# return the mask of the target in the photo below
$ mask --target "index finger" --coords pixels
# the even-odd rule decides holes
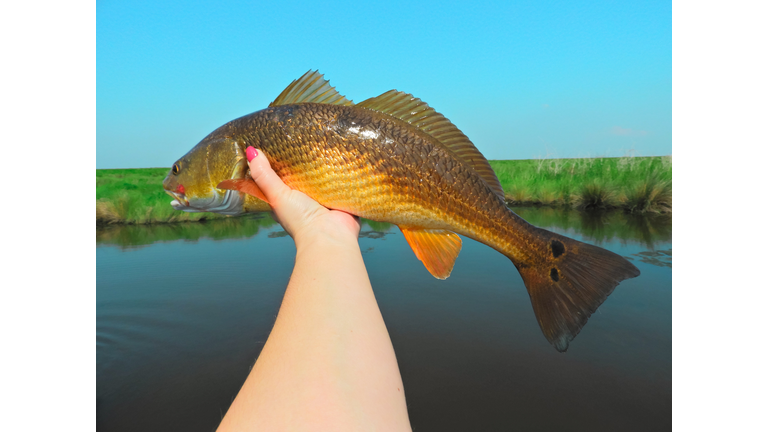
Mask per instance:
[[[252,147],[246,148],[246,155],[249,160],[249,165],[252,178],[256,184],[266,197],[268,203],[274,204],[281,200],[281,197],[290,192],[291,190],[280,178],[271,167],[268,159],[263,153]]]

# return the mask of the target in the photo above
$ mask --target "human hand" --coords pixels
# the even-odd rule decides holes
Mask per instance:
[[[329,210],[302,192],[290,188],[284,183],[271,167],[269,162],[263,152],[257,150],[252,147],[248,147],[245,152],[249,162],[251,175],[254,181],[267,198],[277,220],[294,240],[299,248],[300,243],[310,241],[318,236],[328,236],[345,240],[353,239],[356,244],[360,229],[359,218],[343,211]]]

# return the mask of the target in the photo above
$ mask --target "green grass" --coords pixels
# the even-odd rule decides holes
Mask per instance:
[[[557,207],[574,207],[582,209],[606,209],[619,208],[629,212],[654,212],[659,213],[672,212],[672,156],[659,157],[641,157],[517,160],[489,161],[505,190],[506,198],[510,204],[518,206],[537,205]]]
[[[505,190],[506,198],[511,205],[522,206],[574,207],[581,209],[608,209],[619,208],[631,213],[669,213],[672,207],[672,166],[671,156],[659,157],[643,157],[519,160],[489,161]],[[172,198],[164,192],[161,185],[169,168],[96,170],[97,225],[165,223],[222,219],[228,217],[211,213],[189,213],[174,210],[169,204]]]
[[[174,210],[170,205],[172,198],[162,189],[162,182],[170,168],[145,168],[143,169],[126,169],[96,170],[96,213],[97,225],[122,224],[170,223],[175,222],[221,219],[227,217],[212,213],[190,213]]]

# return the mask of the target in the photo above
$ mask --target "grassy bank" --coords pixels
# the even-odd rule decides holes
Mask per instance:
[[[521,160],[490,161],[505,191],[508,203],[519,206],[536,205],[590,209],[620,208],[628,212],[671,212],[672,202],[672,180],[671,157],[647,157]],[[227,217],[211,213],[190,213],[173,210],[169,203],[172,199],[162,190],[161,182],[168,172],[168,168],[96,170],[96,216],[98,225],[164,223],[221,219]]]
[[[166,223],[212,219],[220,219],[226,216],[210,213],[190,213],[174,210],[170,205],[172,198],[162,189],[162,182],[170,168],[144,168],[142,169],[126,169],[96,170],[96,215],[97,225],[105,225],[118,223],[127,224]]]
[[[659,157],[641,157],[517,160],[489,161],[504,188],[507,200],[510,204],[519,206],[538,205],[557,207],[573,207],[583,209],[605,209],[618,208],[633,213],[654,212],[659,213],[672,212],[672,156]]]

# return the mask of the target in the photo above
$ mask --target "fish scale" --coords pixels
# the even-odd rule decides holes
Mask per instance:
[[[529,225],[506,206],[500,184],[488,162],[459,129],[417,97],[394,90],[356,104],[341,96],[319,73],[310,71],[287,87],[268,108],[236,119],[215,130],[176,163],[162,185],[175,198],[174,207],[186,211],[222,210],[232,215],[239,204],[241,212],[269,211],[269,205],[248,172],[244,151],[249,145],[261,150],[285,184],[310,196],[324,206],[373,220],[397,224],[417,257],[435,278],[448,278],[461,248],[460,234],[486,244],[508,257],[518,270],[529,293],[536,318],[547,340],[562,353],[594,312],[622,280],[640,275],[638,270],[625,259],[607,250]]]
[[[276,107],[249,115],[232,123],[233,136],[243,147],[252,146],[264,152],[278,175],[292,188],[303,191],[328,208],[343,210],[372,220],[387,221],[398,225],[450,230],[482,242],[511,257],[516,264],[527,266],[532,264],[531,255],[524,253],[515,245],[522,243],[531,244],[535,239],[529,232],[532,227],[506,207],[472,169],[436,144],[427,136],[416,135],[394,119],[375,118],[382,115],[371,111],[356,112],[355,107],[307,103],[298,105]],[[359,133],[349,132],[351,128],[378,131],[378,138],[354,139]],[[236,131],[249,131],[255,129],[262,131],[257,135],[246,132],[239,136]],[[450,180],[444,174],[450,165],[452,174]],[[357,192],[352,195],[340,192],[351,188]],[[428,172],[422,168],[431,165],[436,167]],[[341,153],[342,158],[327,157]],[[310,161],[325,161],[315,165]]]

